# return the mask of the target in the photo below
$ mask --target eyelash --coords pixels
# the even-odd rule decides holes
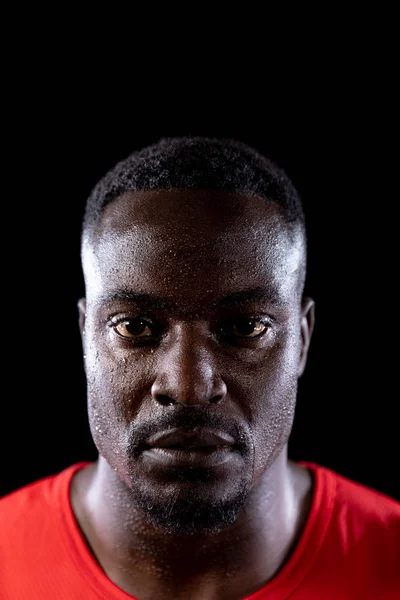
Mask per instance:
[[[264,317],[246,316],[239,316],[236,320],[226,320],[224,324],[217,329],[217,335],[220,340],[233,340],[246,343],[258,340],[264,336],[272,327],[272,320]],[[128,341],[132,344],[136,345],[149,342],[160,341],[164,334],[162,326],[160,335],[149,335],[143,336],[139,335],[131,337],[121,334],[117,329],[120,325],[128,324],[136,321],[146,329],[148,327],[152,330],[157,326],[150,320],[139,316],[134,318],[112,318],[110,322],[110,326],[120,338]],[[254,327],[259,324],[265,328],[259,334],[252,336],[245,336],[231,334],[226,332],[226,326],[229,322],[231,326],[237,325],[240,320],[246,323],[254,320]]]

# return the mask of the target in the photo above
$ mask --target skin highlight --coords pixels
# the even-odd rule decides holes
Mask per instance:
[[[76,475],[70,494],[75,515],[94,557],[117,585],[139,599],[229,600],[242,597],[258,589],[283,568],[303,528],[311,500],[312,482],[308,471],[287,459],[287,445],[294,418],[298,379],[304,370],[314,321],[314,302],[302,296],[305,268],[305,245],[302,231],[287,226],[277,205],[261,198],[221,192],[157,191],[125,193],[107,206],[96,230],[84,238],[81,252],[87,297],[78,303],[87,378],[89,423],[100,460]],[[228,448],[221,463],[213,467],[171,468],[159,463],[145,446],[150,435],[175,426],[190,431],[206,426],[228,434],[236,442]]]

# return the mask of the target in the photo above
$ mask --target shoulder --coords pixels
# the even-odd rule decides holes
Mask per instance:
[[[69,528],[73,519],[70,503],[70,485],[74,474],[82,463],[77,463],[58,473],[50,475],[20,488],[0,498],[0,587],[7,598],[51,598],[60,581],[65,581],[66,573],[70,575],[69,585],[74,589],[74,537],[75,529],[71,533]],[[74,593],[68,597],[75,597]]]
[[[352,514],[358,514],[362,513],[366,517],[371,517],[377,520],[391,518],[398,519],[400,515],[400,502],[394,498],[345,476],[328,467],[313,463],[304,461],[300,463],[310,470],[314,477],[315,486],[317,491],[325,491],[329,499],[334,499],[338,506],[344,506],[350,510]]]
[[[313,597],[316,589],[322,590],[319,596],[327,599],[347,598],[380,599],[393,598],[393,591],[399,589],[400,581],[398,563],[398,557],[400,553],[400,504],[397,500],[342,475],[329,468],[313,463],[300,463],[309,469],[313,477],[313,497],[307,522],[295,554],[302,576],[307,572],[303,581],[304,597]]]
[[[390,555],[391,551],[398,553],[400,549],[400,502],[379,491],[366,486],[325,467],[313,465],[311,470],[313,470],[316,483],[316,493],[320,493],[321,503],[321,511],[325,513],[328,521],[327,536],[331,541],[335,540],[344,550],[368,548],[368,554],[372,553],[372,546],[378,553],[383,543],[385,547],[385,554]]]
[[[346,477],[330,469],[324,468],[326,476],[334,482],[337,508],[341,507],[349,512],[349,516],[360,516],[364,519],[379,523],[383,525],[390,523],[388,522],[398,523],[400,518],[400,502],[393,498],[381,492]]]
[[[1,533],[0,544],[11,535],[14,539],[18,538],[19,534],[24,535],[24,531],[42,527],[44,518],[48,523],[53,512],[59,513],[60,506],[68,496],[68,489],[74,473],[85,463],[78,463],[68,467],[60,472],[49,475],[15,490],[0,498],[0,527]]]

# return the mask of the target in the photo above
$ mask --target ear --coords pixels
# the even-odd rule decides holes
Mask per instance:
[[[301,350],[298,373],[299,378],[303,373],[306,365],[308,352],[315,321],[315,303],[311,297],[304,297],[302,300],[301,321],[300,325],[301,335]]]
[[[83,342],[84,340],[85,327],[86,311],[86,298],[79,298],[77,306],[78,306],[79,318],[79,327],[82,339]]]

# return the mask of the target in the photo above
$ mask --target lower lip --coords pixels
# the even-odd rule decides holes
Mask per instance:
[[[190,448],[186,449],[177,449],[154,447],[143,451],[143,455],[150,460],[169,467],[214,467],[222,464],[232,459],[235,453],[232,447],[228,446],[218,446],[216,447]]]

